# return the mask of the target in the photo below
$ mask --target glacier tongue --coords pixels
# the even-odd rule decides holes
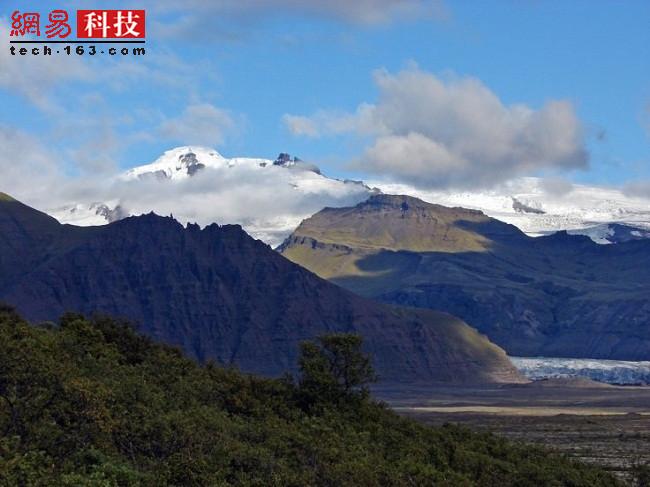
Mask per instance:
[[[650,385],[650,361],[638,362],[592,359],[554,358],[540,357],[511,357],[511,361],[523,375],[532,380],[572,377],[582,377],[610,384],[629,385]]]

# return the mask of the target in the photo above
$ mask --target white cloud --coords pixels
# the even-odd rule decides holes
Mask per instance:
[[[642,181],[639,181],[632,183],[627,184],[623,189],[626,194],[630,196],[643,198],[650,200],[650,180],[646,180]]]
[[[293,170],[279,167],[268,167],[260,171],[256,167],[234,166],[221,169],[206,168],[194,177],[179,181],[146,181],[118,182],[106,195],[118,199],[123,207],[133,214],[145,213],[154,210],[157,214],[167,215],[172,214],[181,221],[197,222],[202,225],[216,222],[220,224],[233,223],[241,224],[256,237],[277,245],[304,219],[326,206],[345,206],[358,203],[368,197],[367,191],[358,185],[344,184],[340,182],[331,182],[315,188],[295,188],[300,182],[291,180]]]
[[[64,180],[57,158],[49,152],[33,137],[19,130],[0,125],[0,190],[17,198],[24,198],[29,202],[35,204],[51,202],[51,188],[56,187]]]
[[[164,121],[159,128],[161,135],[172,141],[176,141],[184,144],[213,146],[221,144],[227,134],[233,132],[237,127],[237,123],[230,112],[206,103],[189,105],[180,116]]]
[[[71,124],[76,133],[74,148],[67,151],[71,160],[82,174],[97,175],[109,175],[118,168],[117,157],[122,148],[129,146],[130,137],[120,137],[116,130],[116,122],[112,117],[102,116],[94,119],[83,120],[83,124]]]
[[[67,56],[65,62],[61,62],[60,56],[55,53],[51,55],[20,55],[18,50],[22,47],[31,50],[35,48],[39,49],[39,53],[43,53],[43,46],[36,45],[32,46],[15,46],[16,54],[12,55],[9,48],[5,46],[0,51],[0,87],[23,96],[41,109],[50,110],[59,109],[50,98],[51,91],[58,85],[64,82],[74,80],[91,80],[94,76],[92,72],[80,57]],[[0,18],[0,39],[9,39],[8,22],[6,18]]]
[[[201,60],[205,72],[199,77],[195,76],[195,65],[180,58],[164,47],[158,47],[144,56],[112,57],[98,57],[57,54],[55,46],[50,44],[52,55],[43,55],[43,45],[15,46],[16,54],[12,55],[9,48],[0,49],[0,89],[25,98],[36,107],[59,119],[79,119],[80,106],[68,100],[110,92],[119,96],[143,85],[159,85],[180,97],[198,97],[201,82],[215,82],[216,70],[210,60]],[[6,17],[0,17],[0,39],[9,39],[8,21]],[[20,48],[39,49],[39,55],[19,55]],[[91,116],[95,116],[95,110],[85,110]],[[118,96],[114,96],[113,101],[118,101]]]
[[[563,178],[559,177],[548,177],[540,180],[540,185],[542,190],[548,195],[556,197],[561,197],[565,196],[569,194],[573,191],[574,187],[573,183]]]
[[[445,178],[447,174],[457,171],[465,171],[469,162],[461,159],[447,149],[444,144],[439,143],[417,132],[411,132],[405,135],[392,135],[380,136],[370,148],[365,153],[363,165],[372,165],[371,170],[380,174],[393,173],[397,163],[400,168],[400,175],[409,180],[416,180],[426,174],[427,179],[438,179]]]
[[[214,223],[224,224],[228,223],[241,224],[250,234],[276,246],[292,232],[301,221],[327,206],[339,207],[353,205],[367,198],[371,190],[360,184],[331,180],[309,170],[309,165],[288,168],[273,165],[270,160],[263,168],[258,160],[239,161],[231,164],[225,161],[222,166],[204,168],[192,177],[184,179],[162,180],[155,178],[127,179],[114,175],[110,177],[88,176],[66,180],[51,189],[47,201],[38,200],[38,208],[47,210],[62,221],[71,223],[94,224],[104,223],[91,207],[92,203],[101,202],[113,207],[118,205],[129,214],[136,215],[153,211],[161,215],[171,215],[182,222],[196,222],[202,225]],[[32,195],[23,193],[22,198],[29,197],[27,201],[34,202]],[[71,214],[70,207],[77,204],[81,205]],[[11,187],[4,192],[12,194]],[[213,152],[209,149],[198,153]]]
[[[92,217],[95,210],[87,210],[93,202],[104,202],[114,206],[118,204],[132,215],[154,211],[161,215],[172,215],[182,222],[197,222],[202,225],[217,223],[241,224],[253,235],[275,245],[279,244],[301,221],[326,206],[348,206],[368,198],[368,190],[361,185],[329,180],[309,171],[272,166],[262,168],[255,163],[204,169],[194,177],[176,181],[149,179],[125,180],[116,176],[88,171],[75,177],[61,171],[61,157],[41,146],[35,139],[20,131],[0,126],[0,190],[34,207],[48,212],[59,218],[77,218],[62,207],[72,204],[82,204]],[[80,154],[74,153],[68,157],[88,157],[84,148]],[[100,217],[96,223],[103,223]]]
[[[356,162],[358,168],[421,186],[436,187],[471,187],[490,186],[517,176],[532,174],[542,170],[563,171],[588,167],[588,156],[583,138],[583,129],[570,102],[554,99],[536,110],[522,104],[506,105],[478,79],[454,77],[443,79],[414,67],[395,74],[377,70],[374,77],[380,93],[376,104],[363,104],[352,114],[337,115],[323,110],[310,117],[285,115],[285,124],[294,134],[315,137],[329,134],[350,133],[360,136],[373,136],[374,140]]]

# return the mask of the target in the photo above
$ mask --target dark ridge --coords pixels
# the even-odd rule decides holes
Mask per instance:
[[[0,299],[12,304],[32,322],[52,321],[68,310],[88,315],[97,312],[131,319],[140,331],[158,340],[181,347],[192,357],[240,367],[245,371],[276,376],[294,368],[300,342],[328,332],[354,332],[365,336],[367,348],[375,357],[378,372],[384,381],[469,382],[522,380],[501,349],[452,316],[431,311],[402,309],[367,300],[324,280],[279,255],[266,244],[250,237],[239,225],[210,225],[201,230],[197,225],[184,226],[172,218],[150,214],[128,218],[100,227],[82,228],[64,225],[21,204],[19,214],[3,208],[20,203],[0,204]],[[24,228],[32,229],[19,246],[7,236]]]

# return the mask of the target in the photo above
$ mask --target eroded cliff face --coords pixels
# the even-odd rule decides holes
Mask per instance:
[[[512,355],[608,358],[630,360],[650,360],[650,241],[635,241],[609,246],[597,245],[587,237],[561,233],[539,238],[528,237],[514,227],[473,211],[434,205],[406,196],[381,195],[351,208],[326,209],[303,222],[278,250],[287,258],[354,292],[389,303],[442,310],[458,316],[482,332]]]
[[[174,220],[151,214],[127,219],[101,227],[78,228],[47,220],[47,233],[34,231],[18,253],[13,238],[0,240],[0,299],[14,305],[32,321],[55,320],[64,311],[99,312],[125,317],[135,322],[141,331],[159,340],[180,346],[196,359],[237,365],[245,371],[277,376],[295,368],[300,341],[331,332],[354,332],[363,335],[381,379],[386,382],[514,382],[522,380],[502,350],[456,317],[434,311],[399,308],[367,300],[326,281],[279,255],[262,242],[252,239],[238,226],[211,225],[203,229],[195,225],[182,226]],[[12,221],[15,238],[37,218],[47,217],[15,201],[10,208],[0,202],[0,222]]]

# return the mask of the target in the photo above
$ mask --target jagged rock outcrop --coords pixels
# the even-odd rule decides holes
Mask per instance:
[[[77,227],[60,224],[55,220],[16,201],[0,201],[0,299],[16,306],[31,321],[55,320],[64,311],[107,313],[132,319],[142,332],[167,343],[179,345],[194,358],[236,365],[246,371],[276,376],[295,367],[299,342],[327,332],[353,332],[362,334],[381,378],[388,382],[451,382],[522,381],[502,350],[455,317],[443,313],[395,307],[369,301],[320,278],[288,260],[245,233],[239,226],[182,226],[177,221],[152,214],[125,219],[102,227]]]

